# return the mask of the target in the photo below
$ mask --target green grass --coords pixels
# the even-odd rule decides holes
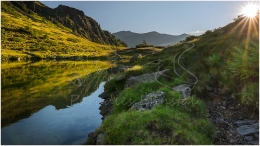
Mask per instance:
[[[207,118],[207,114],[205,103],[196,97],[191,97],[183,99],[180,93],[171,91],[171,87],[175,86],[183,82],[182,77],[176,78],[171,82],[162,78],[155,82],[139,84],[134,87],[124,89],[119,95],[119,97],[113,99],[114,107],[113,114],[108,117],[103,123],[101,127],[96,130],[97,133],[104,133],[105,137],[101,144],[213,144],[214,127]],[[151,111],[137,111],[130,108],[132,104],[141,101],[149,92],[163,91],[165,94],[165,102]],[[126,72],[126,73],[134,70],[135,69],[141,69],[143,66],[136,66]],[[106,83],[105,87],[117,82],[113,80]]]
[[[155,145],[169,144],[173,145],[178,144],[212,144],[212,138],[214,131],[213,125],[210,125],[208,121],[204,119],[193,118],[186,114],[168,106],[158,106],[151,111],[142,111],[144,112],[134,111],[124,112],[118,115],[113,115],[106,119],[99,130],[104,132],[105,136],[104,141],[103,139],[102,144],[133,144],[137,145],[142,144],[157,144]]]
[[[193,93],[194,93],[201,97],[205,97],[205,85],[209,85],[222,88],[229,87],[235,93],[239,93],[240,97],[236,100],[242,99],[240,92],[247,86],[250,84],[258,83],[259,79],[259,27],[253,27],[249,25],[253,25],[245,18],[231,23],[222,28],[210,31],[190,41],[195,44],[194,48],[185,53],[180,60],[180,64],[195,75],[196,75],[199,80],[198,84],[195,87]],[[169,75],[171,77],[175,77],[176,75],[173,71],[173,64],[175,62],[177,73],[185,79],[189,78],[193,78],[192,76],[177,65],[177,60],[180,54],[187,49],[182,42],[161,51],[160,53],[147,56],[137,61],[135,64],[143,65],[149,62],[156,60],[160,62],[160,69],[171,69],[172,71]],[[258,26],[259,18],[255,18],[257,20],[253,22],[255,26]],[[251,102],[256,111],[259,106]],[[252,97],[253,96],[247,96],[250,102]],[[176,61],[173,60],[177,54]],[[250,92],[253,90],[244,90]],[[192,46],[189,44],[185,44],[189,46]]]
[[[98,44],[90,41],[82,37],[74,35],[70,29],[56,25],[49,21],[39,16],[35,19],[32,20],[27,18],[26,15],[20,14],[18,15],[23,15],[18,17],[2,12],[1,15],[1,36],[2,34],[1,43],[1,50],[9,50],[7,51],[2,51],[2,57],[7,58],[21,56],[19,57],[30,56],[36,56],[39,58],[45,58],[50,57],[54,55],[59,56],[80,56],[95,57],[108,56],[114,49],[120,50],[125,47],[118,47]],[[8,52],[10,50],[17,50],[14,53]]]
[[[192,45],[186,43],[187,47],[181,42],[173,46],[167,48],[156,54],[149,55],[135,62],[133,68],[124,73],[128,76],[135,75],[166,69],[172,69],[166,75],[169,77],[162,77],[156,82],[140,84],[122,91],[124,82],[118,82],[113,79],[107,82],[106,88],[114,90],[120,87],[121,92],[118,97],[113,99],[114,103],[114,108],[113,112],[103,123],[101,127],[96,130],[96,133],[102,133],[106,134],[101,144],[213,144],[214,130],[214,126],[208,119],[207,107],[203,101],[196,97],[205,98],[205,86],[209,85],[222,88],[227,87],[231,88],[232,92],[239,95],[237,99],[250,110],[258,112],[259,106],[258,98],[259,94],[259,72],[259,33],[259,27],[249,27],[249,23],[244,18],[231,23],[224,27],[212,31],[208,31],[199,37],[189,38],[190,42],[194,43],[195,47],[184,54],[180,60],[180,64],[195,75],[199,80],[193,91],[193,96],[183,100],[178,93],[171,91],[171,88],[179,84],[187,82],[187,79],[193,77],[179,66],[174,58],[178,58],[181,53]],[[156,107],[151,111],[137,111],[130,108],[132,104],[142,100],[144,96],[151,92],[157,91],[164,91],[166,101],[161,105]],[[177,74],[173,71],[175,65]]]

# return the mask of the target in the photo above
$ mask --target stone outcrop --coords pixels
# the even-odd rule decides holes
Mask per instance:
[[[162,74],[170,70],[168,69],[160,71],[153,73],[149,74],[145,74],[138,76],[132,76],[126,80],[125,86],[124,88],[132,87],[139,83],[143,83],[156,81]]]
[[[101,133],[97,136],[96,145],[101,145],[101,143],[104,137],[104,135],[105,134]]]
[[[172,91],[176,91],[181,93],[183,98],[185,98],[191,95],[191,87],[190,89],[191,85],[189,84],[182,84],[177,86],[176,86],[172,88]]]
[[[243,125],[237,128],[238,133],[245,136],[246,135],[258,134],[259,132],[259,123],[254,123],[256,124],[247,125]]]
[[[153,109],[156,105],[161,104],[164,102],[165,94],[164,92],[156,92],[154,93],[150,93],[144,97],[145,98],[140,101],[141,102],[134,103],[131,107],[131,109],[144,110],[149,110]]]
[[[141,58],[142,58],[142,55],[140,54],[134,54],[130,60],[130,63],[132,63]]]

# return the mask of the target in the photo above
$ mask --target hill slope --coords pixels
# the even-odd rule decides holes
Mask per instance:
[[[73,30],[74,33],[82,36],[90,40],[91,41],[99,43],[104,44],[119,46],[125,46],[124,42],[121,41],[116,39],[112,34],[107,31],[102,30],[99,24],[93,19],[91,17],[85,16],[84,12],[80,10],[66,6],[62,5],[60,5],[56,8],[52,9],[37,1],[13,1],[9,2],[2,2],[2,11],[12,14],[16,14],[17,13],[11,11],[11,9],[13,9],[17,10],[21,13],[22,13],[28,17],[32,16],[30,15],[34,13],[35,13],[43,18],[52,22],[55,24],[62,25],[69,28],[69,29]]]
[[[123,73],[124,79],[120,78],[122,75],[108,81],[104,86],[107,93],[118,92],[118,97],[107,97],[107,100],[115,101],[112,111],[108,111],[102,125],[95,132],[91,134],[87,144],[93,144],[97,141],[95,138],[102,134],[103,138],[100,144],[190,144],[259,144],[258,128],[259,122],[259,16],[254,19],[243,17],[237,19],[233,22],[221,28],[207,31],[202,35],[198,37],[190,37],[174,46],[167,47],[160,52],[145,57],[133,63],[134,67]],[[147,99],[143,98],[149,93],[154,93],[165,92],[165,100],[163,104],[157,106],[151,110],[143,110],[147,105],[155,103],[152,101],[147,103]],[[190,84],[191,96],[184,98],[178,92],[174,92],[172,88],[182,84]],[[163,75],[165,76],[153,82],[147,83],[149,78],[148,73],[153,73],[159,70],[164,70],[169,69],[171,70]],[[139,77],[140,81],[136,86],[128,88],[123,86],[127,83],[136,81]],[[137,110],[130,107],[138,102],[142,110]],[[190,92],[185,88],[185,94]],[[253,135],[250,139],[246,136]],[[245,135],[244,131],[249,131]],[[251,123],[246,121],[254,121]]]
[[[17,59],[42,58],[57,58],[64,59],[68,58],[72,59],[86,57],[92,57],[105,56],[111,51],[115,49],[123,48],[124,43],[118,40],[111,34],[98,28],[98,31],[94,31],[94,29],[86,27],[81,31],[87,33],[86,28],[92,31],[88,33],[91,34],[87,40],[87,35],[76,33],[70,28],[63,25],[59,23],[58,19],[55,19],[51,16],[57,16],[51,13],[55,11],[47,7],[38,2],[1,2],[2,6],[1,21],[1,51],[2,60],[13,59],[17,60]],[[30,4],[35,4],[35,11],[40,11],[40,13],[36,13],[26,6]],[[96,21],[92,20],[88,22],[95,23],[89,26],[96,26]],[[100,40],[100,42],[98,43],[93,42],[92,39]],[[78,22],[70,21],[74,24],[78,26]],[[40,16],[42,12],[46,16]],[[74,9],[72,8],[66,8],[69,9]]]
[[[152,45],[159,46],[163,46],[177,43],[178,42],[185,39],[188,35],[186,34],[176,35],[162,34],[155,31],[141,34],[132,32],[130,31],[119,31],[121,32],[113,33],[113,35],[117,38],[123,41],[130,47],[134,47],[139,44],[141,44],[143,40],[146,40],[147,44]]]

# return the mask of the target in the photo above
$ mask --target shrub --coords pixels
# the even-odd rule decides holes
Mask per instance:
[[[73,38],[67,38],[67,41],[70,41],[74,43],[80,42],[80,40]]]
[[[211,67],[212,66],[218,66],[219,65],[220,57],[214,53],[213,54],[213,55],[209,57],[208,56],[207,62],[206,60],[207,65]]]
[[[241,48],[235,48],[235,52],[232,53],[233,59],[229,62],[228,67],[230,71],[231,71],[233,75],[237,75],[239,76],[241,80],[245,80],[249,78],[254,78],[259,76],[259,51],[257,46],[255,45],[248,48],[243,49]]]
[[[137,47],[136,48],[151,47],[153,47],[153,45],[140,44],[135,46]]]
[[[189,35],[191,36],[188,36],[185,40],[185,41],[189,41],[199,38],[199,36]]]
[[[43,39],[48,39],[49,37],[46,33],[43,37]]]
[[[259,105],[259,84],[257,83],[251,83],[251,84],[244,86],[244,87],[240,93],[242,105],[243,104],[247,106],[251,107],[255,109],[258,109]]]
[[[14,37],[12,38],[8,38],[9,41],[22,42],[25,40],[19,37]]]

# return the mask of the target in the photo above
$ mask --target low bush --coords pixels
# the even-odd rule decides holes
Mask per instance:
[[[80,42],[80,40],[73,38],[67,38],[67,41],[74,42],[72,43],[76,43]]]

